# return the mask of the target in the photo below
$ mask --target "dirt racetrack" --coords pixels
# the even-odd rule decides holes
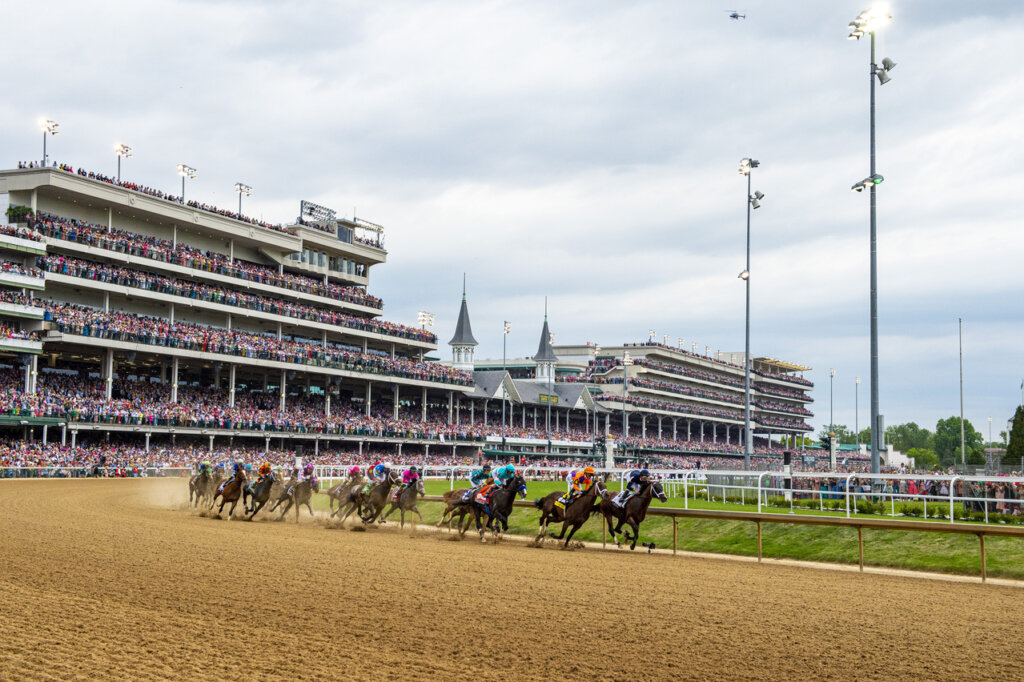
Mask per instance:
[[[1017,588],[669,556],[529,547],[511,542],[483,546],[473,539],[455,543],[438,534],[399,532],[396,524],[364,532],[330,529],[306,516],[301,523],[222,521],[187,512],[184,480],[127,480],[1,481],[0,491],[0,679],[278,679],[397,679],[671,679],[692,678],[1023,679],[1024,669],[1015,628],[1024,620],[1024,594]]]

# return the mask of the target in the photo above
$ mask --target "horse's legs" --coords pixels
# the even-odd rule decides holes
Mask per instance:
[[[638,540],[639,532],[639,525],[634,519],[630,519],[629,524],[633,530],[633,537],[631,543],[630,549],[634,550]]]
[[[392,502],[389,509],[381,517],[381,521],[386,520],[397,508],[396,503]]]
[[[567,548],[570,541],[575,533],[582,525],[582,523],[577,523],[573,525],[572,529],[569,533],[565,540],[563,548]],[[565,523],[568,524],[568,522]],[[564,527],[563,530],[564,533]]]

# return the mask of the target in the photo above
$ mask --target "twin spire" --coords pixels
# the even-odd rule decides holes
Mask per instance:
[[[453,351],[453,366],[459,369],[473,370],[473,352],[478,343],[472,333],[466,295],[466,281],[464,272],[463,283],[463,295],[455,332],[449,343]],[[545,297],[545,310],[544,319],[538,351],[533,358],[537,363],[536,377],[538,381],[548,381],[554,379],[554,366],[558,359],[553,350],[547,314],[547,297]]]

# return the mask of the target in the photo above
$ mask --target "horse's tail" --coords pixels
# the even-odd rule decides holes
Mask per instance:
[[[541,509],[543,508],[543,500],[536,498],[533,501],[534,508]]]

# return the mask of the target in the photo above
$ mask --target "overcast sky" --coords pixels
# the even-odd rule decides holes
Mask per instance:
[[[38,119],[53,118],[62,128],[50,145],[51,159],[114,174],[116,141],[135,148],[122,176],[175,192],[179,161],[199,169],[188,196],[230,208],[236,180],[255,187],[245,212],[278,222],[294,218],[303,198],[385,225],[390,262],[371,272],[371,291],[384,298],[387,319],[414,324],[417,310],[434,311],[442,344],[452,336],[465,270],[478,357],[500,357],[502,320],[512,321],[509,356],[533,355],[538,344],[545,294],[557,343],[594,341],[606,345],[646,339],[649,329],[717,350],[743,350],[745,185],[736,168],[745,155],[761,160],[753,185],[767,195],[753,217],[752,351],[814,367],[816,426],[829,420],[829,367],[835,367],[835,422],[854,426],[854,377],[861,376],[860,427],[869,415],[868,195],[849,192],[852,183],[868,175],[868,43],[846,40],[847,28],[866,0],[706,2],[204,2],[11,2],[0,11],[8,36],[5,96],[0,102],[0,147],[5,167],[42,156]],[[1022,111],[1024,107],[1024,2],[906,1],[889,4],[895,21],[879,35],[879,54],[897,62],[890,84],[878,89],[878,171],[886,177],[878,193],[881,409],[889,424],[913,420],[932,429],[937,419],[958,413],[957,317],[964,317],[965,414],[987,436],[987,416],[996,437],[1020,399],[1024,362]],[[746,20],[732,21],[724,9],[746,12]]]

